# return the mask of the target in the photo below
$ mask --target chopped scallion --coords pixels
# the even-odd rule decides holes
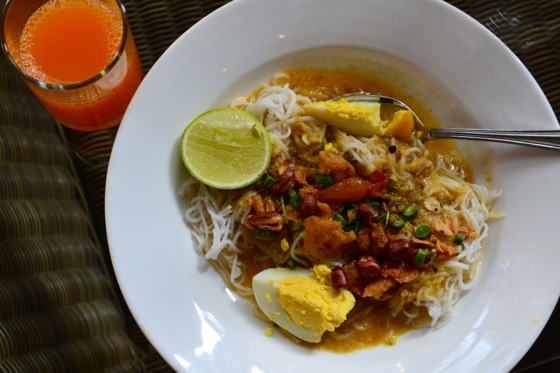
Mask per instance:
[[[417,265],[423,265],[429,252],[429,249],[419,248],[416,253],[415,260],[415,264]]]
[[[379,212],[381,208],[381,202],[378,200],[373,199],[369,199],[365,201],[368,204],[373,207]]]
[[[412,205],[407,205],[404,209],[402,213],[405,218],[410,220],[415,218],[418,214],[418,210],[416,206],[411,204]]]
[[[284,196],[282,195],[280,195],[279,198],[280,205],[281,205],[282,213],[284,216],[287,212],[286,205],[284,200]]]
[[[453,243],[456,245],[460,245],[464,242],[465,238],[465,235],[463,233],[459,232],[460,233],[457,233],[453,239]]]
[[[343,228],[345,228],[348,222],[348,221],[346,217],[339,213],[338,213],[334,215],[333,220],[337,221],[341,223]]]
[[[299,267],[298,262],[294,259],[291,256],[287,261],[287,265],[289,269],[293,270]]]
[[[364,226],[364,222],[360,219],[355,219],[353,226],[351,230],[354,231],[355,234],[359,234],[358,233]]]
[[[429,225],[425,224],[421,224],[423,225],[418,226],[415,231],[415,236],[421,239],[427,238],[431,233],[431,229]]]
[[[382,225],[387,226],[389,222],[390,215],[389,212],[383,211],[379,214],[380,221],[384,224]]]
[[[297,220],[299,221],[291,223],[291,230],[293,231],[297,231],[303,228],[303,221],[300,219]]]
[[[276,183],[276,179],[270,175],[266,175],[263,180],[263,187],[267,189],[271,189]]]
[[[290,199],[289,203],[292,207],[297,208],[301,205],[301,196],[293,189],[288,192]]]
[[[331,176],[327,175],[322,175],[318,174],[320,175],[316,175],[316,179],[315,181],[317,185],[320,185],[324,187],[327,187],[333,184],[333,180]]]
[[[353,210],[357,207],[357,203],[346,203],[344,206],[343,212],[346,214]]]
[[[391,224],[394,228],[400,229],[404,227],[404,220],[399,216],[395,214],[392,214],[389,220]]]
[[[277,233],[276,232],[268,231],[257,229],[256,229],[252,231],[255,238],[262,240],[270,241],[276,239],[277,235]]]

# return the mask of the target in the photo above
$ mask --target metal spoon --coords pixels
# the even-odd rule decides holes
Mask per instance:
[[[470,140],[498,142],[529,146],[551,150],[560,151],[560,130],[527,130],[505,129],[483,129],[461,128],[431,128],[424,132],[421,138],[422,143],[435,139],[451,138],[452,139],[466,139]],[[386,96],[363,93],[340,96],[348,101],[359,101],[378,102],[383,105],[390,105],[411,111],[417,123],[420,127],[427,128],[415,113],[404,103],[394,98]]]

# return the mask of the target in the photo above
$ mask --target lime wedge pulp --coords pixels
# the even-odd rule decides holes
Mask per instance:
[[[221,108],[207,111],[194,119],[184,130],[180,149],[183,162],[193,177],[206,185],[220,189],[237,189],[248,185],[258,180],[267,170],[271,156],[271,144],[268,132],[264,126],[252,114],[236,108]]]

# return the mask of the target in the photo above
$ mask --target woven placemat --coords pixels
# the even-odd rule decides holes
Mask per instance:
[[[0,58],[0,372],[66,372],[111,370],[144,371],[145,367],[138,349],[127,334],[124,314],[114,283],[109,274],[103,248],[99,243],[79,181],[75,174],[70,155],[59,128],[13,72],[4,58]]]

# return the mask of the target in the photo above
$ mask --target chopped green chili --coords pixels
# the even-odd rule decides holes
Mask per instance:
[[[459,232],[460,233],[457,233],[453,239],[453,243],[456,245],[460,245],[464,242],[465,238],[465,235],[463,233]]]
[[[416,253],[415,260],[415,264],[420,265],[424,264],[426,258],[429,252],[429,249],[419,248]]]
[[[421,224],[423,225],[418,226],[415,231],[415,236],[421,239],[427,238],[431,233],[431,229],[429,225],[425,224]]]
[[[276,239],[277,235],[277,233],[276,232],[268,231],[257,229],[256,229],[252,231],[255,238],[262,240],[270,241]]]
[[[324,187],[327,187],[333,184],[333,180],[331,176],[327,175],[322,175],[318,174],[320,175],[316,175],[316,179],[315,181],[317,185],[320,185]]]
[[[411,204],[412,205],[407,205],[404,209],[402,213],[405,218],[410,220],[415,218],[418,214],[418,210],[416,206]]]

